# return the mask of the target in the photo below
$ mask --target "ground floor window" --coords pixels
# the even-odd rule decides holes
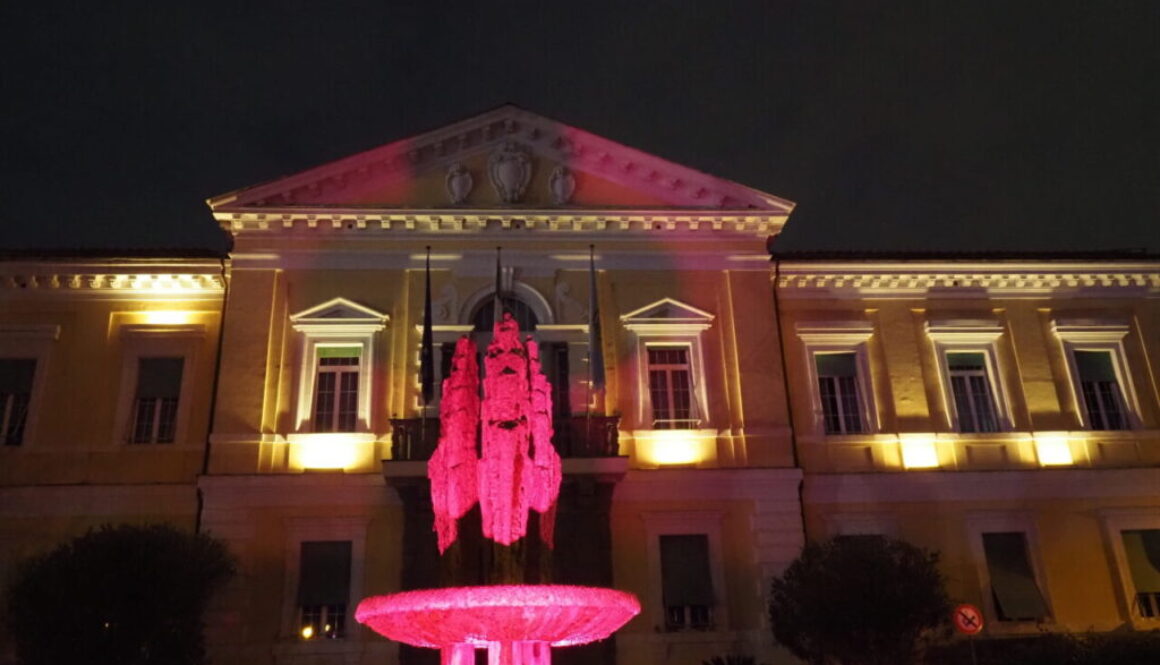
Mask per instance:
[[[345,637],[350,589],[351,565],[351,541],[309,541],[301,543],[298,595],[298,628],[300,637],[307,640],[320,639],[335,639]]]
[[[1141,617],[1150,618],[1160,617],[1160,529],[1122,531],[1121,535],[1135,593],[1132,604],[1134,609]]]
[[[984,553],[989,574],[993,601],[1000,621],[1037,621],[1047,617],[1046,603],[1039,587],[1029,558],[1025,534],[1020,532],[982,533]]]
[[[660,535],[660,546],[663,602],[665,609],[665,629],[669,631],[694,630],[708,630],[713,628],[712,610],[714,598],[710,568],[708,535],[703,534]]]

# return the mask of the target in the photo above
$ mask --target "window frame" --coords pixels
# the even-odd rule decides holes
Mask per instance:
[[[966,525],[971,555],[975,565],[981,598],[981,606],[989,623],[989,630],[997,634],[1032,633],[1038,632],[1040,627],[1053,625],[1055,621],[1054,607],[1045,575],[1046,569],[1042,560],[1042,546],[1033,518],[1030,514],[994,513],[983,512],[967,514]],[[1036,621],[1015,620],[1011,621],[1001,621],[992,594],[992,586],[989,567],[986,559],[983,541],[983,533],[1001,533],[1018,532],[1023,534],[1028,562],[1032,570],[1034,581],[1044,601],[1046,616]]]
[[[977,435],[990,435],[1012,431],[1014,426],[1008,389],[1002,379],[1002,367],[999,360],[998,345],[1005,332],[1004,326],[996,321],[962,320],[935,320],[926,322],[927,337],[933,347],[940,378],[939,382],[940,392],[948,429],[958,434]],[[955,398],[948,358],[950,353],[982,353],[984,358],[984,367],[997,427],[997,432],[963,432]]]
[[[281,636],[284,640],[303,645],[360,642],[363,632],[354,620],[354,610],[362,596],[365,571],[365,555],[369,517],[335,517],[326,519],[308,518],[288,518],[285,522],[286,539],[284,545],[285,574],[282,597]],[[299,633],[298,587],[301,574],[301,543],[313,541],[347,541],[351,543],[350,583],[344,636],[331,639],[302,640]]]
[[[1160,530],[1160,512],[1152,508],[1118,508],[1099,511],[1099,516],[1109,556],[1114,588],[1116,592],[1117,604],[1123,618],[1136,630],[1152,630],[1160,628],[1160,617],[1144,617],[1136,613],[1133,602],[1137,593],[1122,539],[1122,532],[1133,530]]]
[[[649,406],[647,413],[650,417],[645,422],[650,424],[649,430],[698,430],[704,421],[698,403],[697,391],[698,387],[692,356],[694,352],[691,343],[674,344],[661,342],[646,341],[644,348],[644,362],[648,394],[645,398]],[[666,391],[670,405],[670,415],[675,415],[676,410],[674,406],[676,392],[673,387],[672,377],[674,371],[678,371],[683,366],[688,376],[689,402],[689,418],[681,420],[673,418],[663,421],[657,418],[657,411],[653,401],[652,372],[664,370],[668,378]],[[655,350],[677,350],[685,352],[685,361],[682,365],[665,364],[656,366],[656,371],[649,355]],[[658,422],[677,423],[686,423],[682,426],[657,427]]]
[[[289,317],[294,330],[299,333],[299,348],[296,411],[294,415],[294,433],[318,433],[314,418],[314,406],[319,364],[319,349],[326,347],[359,348],[359,374],[357,418],[354,433],[372,432],[374,426],[372,413],[375,357],[375,342],[379,332],[387,327],[389,316],[342,298],[336,298]]]
[[[1053,331],[1060,342],[1067,370],[1067,377],[1070,382],[1074,410],[1082,428],[1089,431],[1129,431],[1141,428],[1140,407],[1128,365],[1124,340],[1131,330],[1128,323],[1071,319],[1058,319],[1052,322]],[[1125,428],[1121,430],[1094,430],[1083,396],[1078,366],[1075,355],[1076,351],[1091,352],[1105,352],[1109,354],[1124,407]]]
[[[810,387],[811,408],[813,432],[823,437],[863,436],[875,434],[881,431],[881,422],[878,416],[869,359],[869,343],[875,331],[872,323],[859,321],[822,322],[798,323],[795,328],[797,336],[803,347],[806,370]],[[855,354],[856,379],[862,431],[857,433],[827,433],[825,426],[825,410],[820,391],[820,377],[816,362],[817,355],[851,353]]]
[[[649,575],[649,592],[646,610],[656,633],[669,636],[694,634],[701,635],[726,632],[730,630],[727,591],[725,584],[722,529],[725,511],[666,511],[662,512],[645,512],[640,515],[645,527]],[[711,626],[705,630],[666,631],[667,620],[663,594],[663,577],[661,568],[660,539],[661,535],[705,535],[708,541],[709,553],[710,581],[713,587],[714,603],[710,608]]]
[[[129,411],[130,415],[130,422],[128,426],[128,443],[139,445],[169,445],[175,443],[177,439],[177,414],[182,401],[183,385],[185,373],[189,371],[185,357],[180,355],[171,356],[165,355],[157,356],[150,355],[137,357],[137,368],[134,393]],[[150,408],[153,412],[149,435],[146,440],[138,440],[137,435],[140,414],[141,390],[141,375],[140,371],[142,363],[149,360],[174,360],[181,361],[181,378],[179,382],[176,403],[173,407],[171,440],[162,441],[160,437],[163,418],[161,417],[165,410],[165,404],[162,398],[153,398],[160,400]]]
[[[189,439],[189,425],[200,352],[206,333],[205,325],[199,324],[166,326],[162,325],[134,324],[121,326],[120,331],[122,360],[114,432],[115,444],[137,450],[147,450],[198,447],[200,443]],[[132,442],[140,359],[155,357],[181,358],[184,362],[175,419],[174,436],[172,443],[160,444],[156,442],[136,443]]]
[[[695,419],[694,425],[681,431],[694,431],[710,429],[712,425],[707,396],[703,333],[711,327],[714,315],[670,298],[665,298],[621,316],[622,323],[632,336],[633,361],[628,364],[634,374],[632,383],[637,389],[636,419],[638,431],[658,431],[653,426],[654,421],[649,376],[648,349],[658,347],[687,347],[690,367],[691,393],[691,411]]]
[[[15,445],[4,445],[0,441],[0,450],[14,451],[23,450],[36,445],[39,416],[42,410],[50,360],[55,342],[59,341],[61,326],[54,324],[0,324],[0,357],[14,359],[30,359],[36,362],[21,442]]]

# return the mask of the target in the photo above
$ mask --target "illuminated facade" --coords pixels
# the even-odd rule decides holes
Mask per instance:
[[[867,534],[889,535],[941,551],[952,597],[983,608],[989,636],[1034,634],[1044,629],[1073,631],[1160,628],[1160,428],[1156,376],[1160,361],[1160,261],[1119,257],[1017,259],[913,256],[893,259],[804,254],[775,257],[780,327],[785,341],[798,455],[804,474],[803,505],[808,539]]]
[[[888,533],[942,551],[953,597],[983,606],[992,636],[1053,628],[1155,627],[1160,613],[1160,574],[1147,557],[1160,530],[1160,409],[1157,405],[1160,265],[1155,259],[1019,260],[791,255],[770,257],[766,242],[787,222],[793,203],[688,169],[510,106],[456,124],[208,202],[214,217],[235,239],[229,259],[12,257],[0,262],[0,360],[7,403],[28,396],[20,443],[0,449],[0,561],[5,564],[100,522],[159,520],[199,527],[225,539],[242,569],[208,616],[208,635],[215,663],[280,664],[427,662],[353,622],[353,608],[366,596],[486,580],[490,563],[480,549],[440,565],[426,466],[438,437],[440,392],[423,405],[419,361],[429,247],[436,380],[448,374],[457,340],[466,334],[487,347],[498,280],[503,307],[538,341],[563,471],[553,550],[530,551],[536,581],[614,587],[637,595],[644,610],[607,644],[554,654],[558,661],[696,664],[712,656],[745,651],[772,665],[789,660],[773,646],[764,609],[769,580],[794,559],[807,538]],[[590,385],[589,251],[594,251],[605,385]]]

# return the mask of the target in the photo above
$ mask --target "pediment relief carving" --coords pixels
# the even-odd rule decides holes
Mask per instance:
[[[448,205],[534,205],[609,208],[637,207],[718,210],[752,210],[788,216],[792,203],[726,180],[719,179],[512,106],[506,106],[435,131],[399,141],[275,181],[216,197],[207,202],[214,211],[307,206],[391,206],[435,209]],[[481,178],[488,178],[494,186],[486,200],[480,198],[483,189],[478,186]],[[592,189],[587,183],[601,183]]]

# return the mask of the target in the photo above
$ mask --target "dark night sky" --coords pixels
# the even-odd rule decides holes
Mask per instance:
[[[203,203],[206,197],[287,174],[510,102],[646,151],[798,202],[779,247],[785,249],[1009,250],[1160,249],[1160,2],[1105,1],[880,3],[620,1],[602,9],[592,2],[490,2],[486,8],[431,0],[411,8],[395,2],[197,2],[6,2],[1,9],[3,66],[0,130],[0,247],[223,247],[223,240]]]

